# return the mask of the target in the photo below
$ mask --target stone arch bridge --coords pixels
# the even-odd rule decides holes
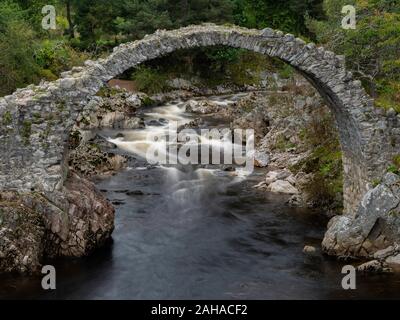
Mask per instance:
[[[354,216],[362,198],[371,187],[373,182],[382,178],[394,155],[399,153],[400,137],[400,116],[374,107],[374,101],[366,94],[359,80],[354,80],[351,72],[346,70],[344,57],[338,55],[288,34],[270,29],[253,30],[231,26],[221,26],[206,24],[169,31],[159,31],[140,40],[118,46],[108,58],[95,61],[86,61],[84,67],[76,67],[62,74],[61,78],[53,82],[43,82],[39,85],[17,90],[14,94],[0,99],[0,190],[16,190],[22,192],[38,191],[48,195],[62,188],[68,169],[66,164],[67,154],[66,142],[75,120],[91,98],[106,82],[132,67],[180,49],[220,45],[246,49],[280,59],[293,67],[305,77],[319,92],[330,108],[336,120],[343,152],[344,174],[344,197],[345,213],[350,216]]]

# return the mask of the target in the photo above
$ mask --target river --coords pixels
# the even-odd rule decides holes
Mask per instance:
[[[186,123],[193,119],[193,115],[185,113],[182,102],[177,102],[145,110],[146,128],[122,132],[123,138],[116,138],[116,134],[121,132],[105,131],[100,132],[118,146],[118,152],[127,153],[133,156],[127,168],[113,176],[96,180],[97,186],[114,205],[116,209],[115,229],[112,242],[89,257],[81,259],[61,259],[45,262],[55,266],[57,271],[57,291],[43,291],[40,284],[41,278],[37,276],[29,277],[5,275],[0,277],[0,299],[22,298],[27,299],[309,299],[400,298],[400,277],[393,275],[357,275],[357,290],[343,290],[341,286],[341,269],[346,262],[336,260],[319,253],[314,256],[305,255],[302,250],[305,245],[320,247],[327,221],[322,213],[314,210],[294,208],[286,204],[287,196],[273,194],[252,188],[265,176],[265,170],[257,169],[250,175],[214,167],[210,168],[166,166],[150,166],[140,157],[151,143],[147,141],[145,133],[156,130],[164,130],[170,120]],[[223,105],[235,101],[239,96],[209,98]],[[212,127],[225,125],[205,116],[205,123]]]

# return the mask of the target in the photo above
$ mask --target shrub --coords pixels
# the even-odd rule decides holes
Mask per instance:
[[[268,58],[260,54],[244,50],[240,50],[237,61],[230,61],[227,68],[227,73],[232,83],[239,86],[250,85],[258,85],[261,80],[260,76],[260,72],[264,71],[268,68],[271,63],[268,62]]]
[[[139,91],[142,91],[148,94],[153,94],[161,92],[165,92],[168,88],[167,82],[168,78],[165,74],[160,73],[157,69],[149,68],[151,67],[142,66],[137,69],[132,75],[132,80],[135,81],[136,86]]]
[[[40,74],[49,80],[53,80],[55,76],[56,77],[62,72],[70,69],[74,66],[81,65],[89,56],[88,54],[83,52],[79,52],[74,49],[63,40],[44,40],[41,44],[39,48],[35,51],[35,55],[36,63],[43,69]]]
[[[330,113],[322,112],[314,112],[308,126],[301,130],[300,137],[306,144],[311,151],[310,155],[296,165],[291,168],[295,173],[301,171],[312,174],[314,177],[303,186],[305,192],[313,204],[319,206],[326,206],[332,209],[339,210],[342,206],[343,180],[343,173],[342,154],[336,129],[334,125],[334,120]]]

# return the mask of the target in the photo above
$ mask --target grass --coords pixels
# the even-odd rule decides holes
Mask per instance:
[[[296,147],[297,146],[293,143],[283,135],[279,135],[277,140],[275,143],[275,148],[280,151],[285,151],[292,148]]]
[[[311,198],[311,202],[318,206],[324,206],[336,210],[342,209],[343,177],[343,173],[342,154],[338,137],[331,114],[319,113],[321,114],[314,114],[308,126],[302,129],[299,136],[311,151],[308,157],[289,169],[296,173],[302,171],[308,174],[311,173],[314,177],[304,185],[304,190]]]

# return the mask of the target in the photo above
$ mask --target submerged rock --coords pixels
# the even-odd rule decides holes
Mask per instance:
[[[277,181],[278,180],[283,180],[289,177],[291,174],[289,171],[285,170],[281,170],[277,171],[271,171],[267,173],[265,181],[269,185]]]
[[[396,254],[398,255],[391,256],[389,257],[385,260],[387,264],[392,265],[390,264],[395,265],[397,265],[395,266],[400,267],[400,254]]]
[[[385,249],[380,250],[376,252],[375,251],[374,258],[377,259],[384,259],[392,255],[396,252],[396,250],[394,246],[390,246]]]
[[[388,273],[393,271],[385,264],[377,260],[373,260],[362,264],[357,267],[357,271],[359,272],[368,273]]]
[[[316,248],[313,246],[306,245],[303,249],[303,253],[304,253],[308,255],[315,255],[317,252]]]

